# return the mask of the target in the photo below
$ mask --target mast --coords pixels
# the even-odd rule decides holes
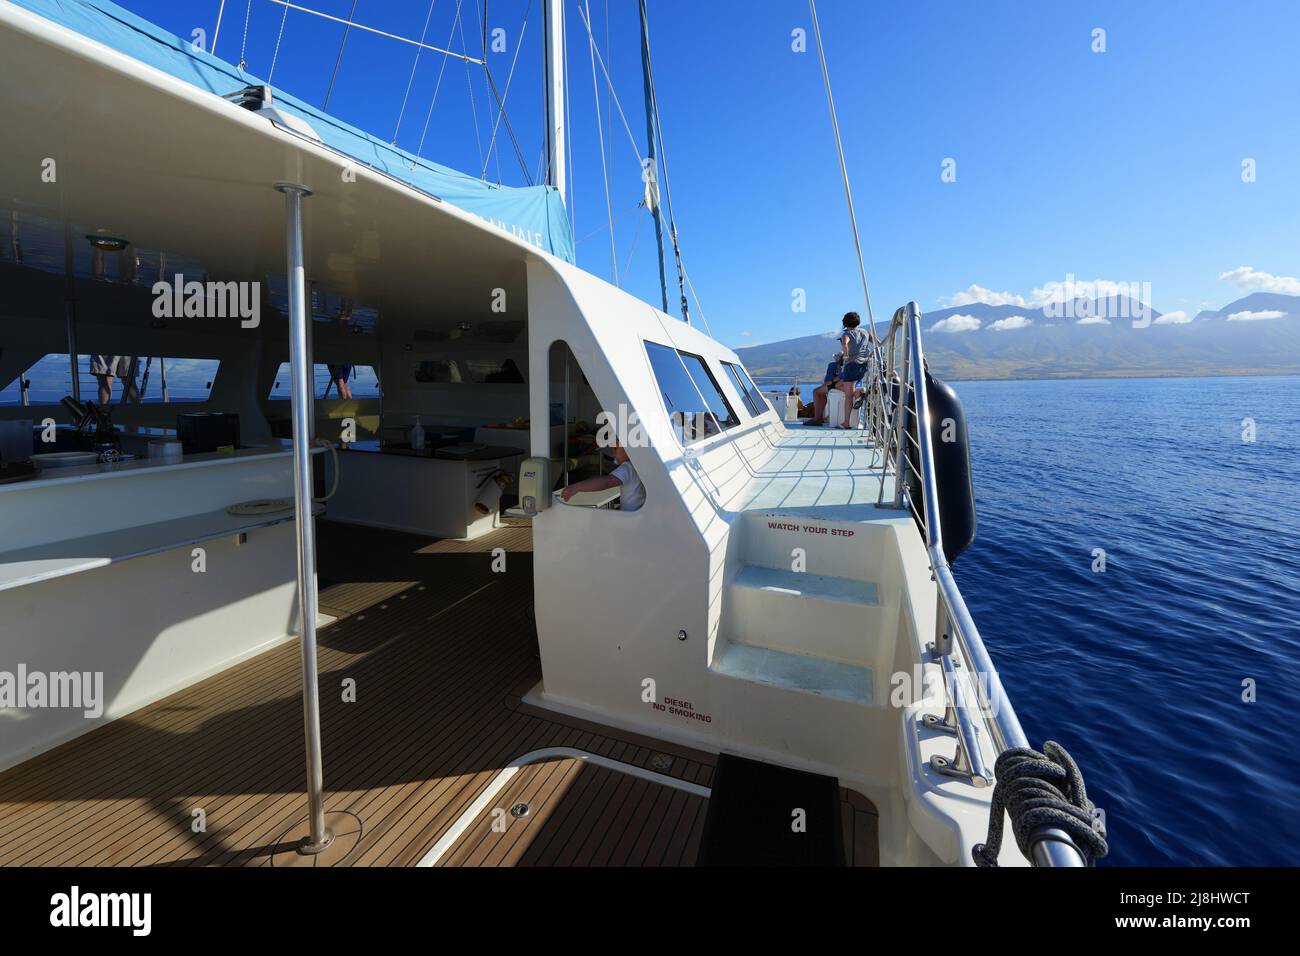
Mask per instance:
[[[544,40],[547,159],[547,184],[556,188],[563,200],[566,194],[567,180],[567,159],[565,154],[564,69],[565,57],[563,0],[544,0],[545,35]]]
[[[647,16],[645,0],[639,0],[641,40],[641,50],[647,133],[647,155],[644,162],[643,175],[646,181],[646,197],[654,220],[663,312],[668,313],[668,296],[666,282],[666,268],[663,244],[663,232],[657,179],[658,173],[655,144],[655,107],[653,100]]]

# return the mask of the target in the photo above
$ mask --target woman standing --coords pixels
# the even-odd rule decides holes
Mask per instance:
[[[840,342],[844,365],[843,371],[836,386],[845,393],[845,407],[844,420],[841,427],[848,428],[853,410],[855,385],[865,376],[874,345],[868,332],[860,328],[860,315],[855,312],[849,312],[844,315],[842,322],[843,327]]]

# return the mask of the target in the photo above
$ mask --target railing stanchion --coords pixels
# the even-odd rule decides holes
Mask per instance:
[[[1029,744],[951,572],[943,547],[928,399],[925,389],[925,360],[920,338],[920,313],[914,301],[905,305],[904,371],[896,413],[907,404],[909,391],[917,425],[916,443],[921,503],[919,512],[937,591],[935,654],[944,672],[946,699],[945,714],[942,722],[929,715],[924,722],[931,728],[956,734],[956,750],[951,760],[936,755],[929,764],[937,772],[969,779],[976,787],[993,784],[992,768],[986,764],[980,738],[987,730],[995,756],[1010,748],[1025,748]],[[1077,847],[1057,831],[1045,829],[1033,834],[1031,860],[1037,866],[1084,866],[1086,862]],[[896,492],[897,507],[902,508],[903,488],[902,472],[906,465],[905,429],[900,426],[897,455],[898,485]]]

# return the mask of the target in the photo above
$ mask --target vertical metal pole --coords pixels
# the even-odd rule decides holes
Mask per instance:
[[[315,387],[314,339],[315,296],[313,282],[313,294],[305,299],[307,304],[304,327],[305,331],[305,354],[304,363],[307,368],[309,388],[307,394],[308,424],[307,437],[309,446],[316,440]],[[314,489],[314,476],[310,487]]]
[[[564,487],[568,488],[570,475],[568,433],[568,425],[569,421],[571,384],[570,375],[570,363],[571,353],[566,343],[565,351],[564,399],[563,419],[564,444],[563,448],[564,462]],[[601,457],[598,449],[597,453],[598,463],[598,471],[603,472]]]
[[[563,0],[545,0],[544,16],[545,26],[544,42],[547,163],[547,184],[556,188],[562,199],[566,195],[567,181],[567,161],[564,144],[565,124],[564,67],[565,57]]]
[[[301,653],[310,835],[298,849],[303,854],[319,853],[331,845],[335,837],[325,825],[323,802],[323,769],[320,726],[316,636],[317,602],[315,571],[314,521],[312,510],[313,485],[310,438],[313,401],[313,380],[307,328],[312,318],[307,310],[302,218],[302,198],[311,194],[305,186],[289,183],[275,183],[275,188],[285,194],[291,373],[291,406],[293,437],[293,464],[297,539],[297,589],[301,619]]]
[[[66,305],[66,325],[71,376],[71,388],[73,398],[80,403],[81,397],[78,363],[78,353],[76,327],[74,256],[72,245],[71,223],[65,219],[64,226],[65,262],[65,272],[67,284]]]
[[[894,509],[901,509],[903,505],[903,495],[906,470],[906,442],[908,433],[906,425],[907,419],[907,397],[909,368],[908,355],[910,347],[910,337],[905,333],[903,344],[903,362],[901,373],[898,377],[898,394],[894,409],[896,438]]]
[[[640,0],[639,7],[641,30],[641,50],[647,136],[647,152],[643,176],[654,176],[653,187],[648,192],[653,201],[652,215],[654,220],[662,300],[662,311],[668,312],[665,257],[662,241],[662,222],[657,183],[658,170],[655,147],[655,117],[653,111],[648,25],[645,0]]]
[[[75,300],[70,294],[66,303],[66,316],[68,348],[71,374],[72,396],[78,403],[81,399],[81,393],[78,366],[79,362],[76,327],[76,315]]]

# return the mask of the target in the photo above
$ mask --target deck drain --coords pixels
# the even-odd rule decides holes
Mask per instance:
[[[510,813],[514,818],[518,819],[526,817],[530,813],[530,808],[527,803],[520,802],[511,807]]]
[[[673,762],[672,757],[663,753],[654,753],[650,758],[649,765],[652,770],[663,773],[668,771],[671,767]]]

